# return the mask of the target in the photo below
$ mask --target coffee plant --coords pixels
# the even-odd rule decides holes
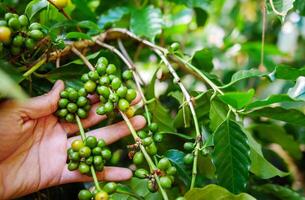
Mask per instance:
[[[206,200],[231,199],[242,200],[265,199],[294,200],[305,199],[304,163],[305,125],[305,69],[304,65],[305,39],[305,4],[303,0],[192,0],[155,0],[106,1],[92,0],[6,0],[0,2],[0,102],[10,99],[22,100],[47,93],[56,80],[64,80],[66,89],[61,91],[55,114],[60,121],[77,125],[79,129],[79,139],[75,139],[67,150],[67,169],[91,178],[91,182],[49,188],[19,199],[45,199],[116,200],[123,199]],[[94,129],[107,126],[123,120],[132,135],[108,146],[104,140],[88,133],[92,128],[86,128],[84,121],[92,112],[105,117]],[[131,169],[134,175],[130,180],[118,183],[99,181],[97,174],[104,171],[104,166],[119,166]],[[146,126],[139,131],[132,125],[131,118],[137,114],[146,118]]]

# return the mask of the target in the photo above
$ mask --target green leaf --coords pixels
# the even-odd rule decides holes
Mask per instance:
[[[283,127],[273,124],[258,124],[252,127],[252,129],[256,131],[259,135],[259,137],[268,142],[272,143],[276,143],[282,146],[284,150],[286,150],[290,155],[296,159],[301,159],[302,155],[300,148],[300,144],[292,137],[292,135],[287,134],[287,133]]]
[[[96,31],[100,31],[100,30],[97,24],[91,21],[87,20],[83,21],[81,21],[76,24],[78,24],[80,28],[87,28],[87,29]]]
[[[226,119],[228,111],[228,109],[226,105],[220,101],[216,100],[213,100],[210,104],[210,110],[209,114],[210,122],[210,126],[211,130],[216,130],[217,127]]]
[[[127,7],[114,7],[116,8],[109,9],[106,14],[104,14],[99,17],[98,24],[100,28],[103,28],[109,24],[112,24],[117,22],[121,20],[123,16],[128,14],[130,13],[130,9]]]
[[[173,2],[177,4],[181,4],[191,8],[194,7],[198,7],[203,9],[207,9],[210,3],[210,0],[167,0]]]
[[[297,102],[299,101],[290,97],[286,94],[274,94],[276,95],[272,95],[267,98],[262,100],[258,100],[251,103],[245,107],[245,110],[248,110],[261,107],[268,106],[276,103],[291,102]]]
[[[176,131],[174,127],[173,120],[170,115],[169,112],[169,110],[160,103],[159,100],[155,100],[155,101],[149,104],[148,107],[152,114],[152,120],[158,124],[159,126],[159,131],[167,131],[174,132]]]
[[[20,86],[6,73],[1,69],[0,70],[0,86],[1,84],[0,91],[0,97],[8,97],[15,98],[19,100],[24,100],[28,97],[27,96]]]
[[[253,189],[258,192],[260,193],[269,194],[281,200],[305,200],[305,197],[293,190],[287,187],[282,186],[273,184],[263,184],[265,185],[258,186],[254,186]]]
[[[208,14],[207,11],[201,8],[195,7],[194,10],[195,13],[197,26],[200,27],[204,26],[206,23],[208,18]]]
[[[304,113],[298,110],[294,109],[287,109],[280,107],[265,107],[258,109],[251,112],[245,113],[247,116],[256,117],[265,117],[273,119],[282,121],[296,125],[303,126],[305,126],[305,117]]]
[[[185,198],[187,200],[255,200],[255,198],[250,195],[246,193],[241,193],[237,195],[234,195],[224,188],[220,186],[212,184],[210,184],[202,188],[196,188],[191,190],[186,193]]]
[[[236,72],[236,73],[232,75],[230,83],[227,84],[223,86],[223,88],[228,87],[242,80],[250,78],[261,77],[268,75],[268,73],[264,73],[259,71],[260,70],[255,69],[251,69],[249,70],[240,70]]]
[[[273,0],[271,1],[266,1],[267,3],[267,7],[269,12],[272,12],[281,17],[283,21],[285,17],[290,9],[294,8],[293,7],[294,0]]]
[[[27,6],[25,10],[25,13],[30,20],[39,12],[43,9],[47,7],[49,4],[47,0],[34,0],[30,2]]]
[[[261,145],[255,141],[255,140],[252,136],[248,131],[245,131],[246,135],[247,135],[250,147],[250,154],[251,164],[250,171],[257,176],[263,179],[268,179],[276,176],[283,177],[288,175],[288,173],[282,171],[273,166],[270,162],[265,159],[263,155]]]
[[[204,48],[200,50],[195,52],[192,58],[191,64],[195,66],[202,71],[210,72],[213,68],[214,66],[212,62],[213,57],[213,53],[207,48]]]
[[[305,76],[305,67],[301,68],[293,68],[289,66],[277,66],[274,72],[273,73],[275,78],[278,79],[291,80],[295,80],[300,76]]]
[[[226,120],[214,131],[214,150],[212,154],[213,163],[215,164],[218,183],[222,186],[226,188],[233,193],[237,194],[245,190],[248,180],[250,164],[250,148],[248,144],[248,140],[245,134],[237,123],[231,120]]]
[[[78,32],[70,32],[66,34],[65,38],[68,39],[84,39],[91,40],[91,37],[88,35],[84,33]]]
[[[57,68],[48,73],[44,75],[49,81],[53,82],[57,80],[63,80],[71,82],[79,82],[82,75],[83,74],[89,71],[88,70],[88,69],[82,65],[75,65],[71,64],[69,65],[63,66],[59,68]]]
[[[162,30],[162,23],[163,21],[161,11],[159,8],[154,8],[153,6],[149,6],[138,10],[133,10],[132,14],[131,15],[130,28],[132,32],[139,36],[143,36],[151,40],[152,41],[155,39],[156,35],[160,34]]]
[[[96,21],[96,17],[94,12],[93,12],[88,5],[88,1],[80,0],[72,0],[72,2],[75,6],[75,8],[72,13],[72,19],[77,20],[87,20]]]
[[[223,95],[219,95],[218,97],[225,103],[228,104],[237,109],[241,109],[251,102],[252,99],[255,93],[255,90],[253,89],[251,89],[246,92],[228,92]]]
[[[301,0],[295,0],[294,4],[294,8],[299,11],[299,14],[303,16],[305,16],[305,1]]]
[[[179,179],[183,182],[185,186],[189,187],[191,179],[191,177],[189,173],[187,173],[187,168],[184,163],[183,159],[185,155],[185,153],[181,151],[173,149],[170,149],[163,155],[168,158],[171,162],[177,169],[177,174]]]

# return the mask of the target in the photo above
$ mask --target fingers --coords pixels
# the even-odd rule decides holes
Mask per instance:
[[[99,99],[97,95],[89,95],[88,98],[89,98],[91,103],[95,103],[90,110],[87,118],[81,120],[84,127],[84,128],[88,128],[97,124],[101,121],[107,118],[107,116],[105,115],[100,115],[96,114],[96,110],[99,105],[97,102],[99,101]],[[68,134],[72,134],[78,131],[79,131],[78,125],[74,123],[62,122],[61,124],[64,129]],[[131,104],[134,105],[138,103],[141,99],[140,95],[136,95],[138,96],[133,100]]]
[[[96,114],[96,110],[98,106],[98,104],[94,104],[90,110],[87,118],[86,119],[82,119],[81,121],[84,128],[87,128],[97,124],[101,121],[107,118],[107,116],[105,115],[100,115]],[[62,122],[61,124],[65,131],[70,134],[79,131],[78,125],[74,123]]]
[[[60,92],[64,89],[64,85],[63,81],[59,80],[58,79],[54,85],[51,91],[44,95],[32,98],[27,102],[22,105],[22,107],[26,113],[31,119],[35,119],[49,115],[55,112],[56,111],[58,102],[60,98]]]
[[[114,167],[105,167],[102,172],[97,172],[97,178],[102,181],[124,181],[130,179],[132,176],[132,171],[126,168]],[[92,177],[88,177],[87,175],[83,175],[81,174],[77,171],[70,171],[65,167],[62,174],[59,185],[60,184],[63,184],[75,182],[87,182],[92,181]]]
[[[110,144],[130,134],[130,132],[125,122],[123,121],[118,123],[105,127],[90,131],[85,134],[89,135],[93,135],[97,137],[97,138],[101,138],[104,139],[107,144]],[[135,129],[136,130],[143,129],[141,128],[145,127],[146,122],[144,117],[142,116],[136,116],[130,119],[132,125]],[[80,136],[76,136],[68,139],[67,149],[71,146],[72,141],[76,139],[80,139]]]

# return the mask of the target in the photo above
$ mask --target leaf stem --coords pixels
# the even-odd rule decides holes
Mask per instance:
[[[91,172],[94,182],[95,186],[98,191],[99,191],[103,190],[100,188],[99,182],[97,178],[95,170],[93,164],[90,168]]]
[[[44,54],[41,59],[27,71],[23,74],[24,77],[28,77],[29,76],[34,72],[40,67],[47,61],[47,58]]]
[[[154,177],[156,180],[159,187],[159,189],[162,195],[164,200],[168,200],[168,198],[167,194],[160,184],[160,180],[158,176],[155,172],[157,169],[153,161],[147,152],[144,146],[140,143],[139,146],[149,166],[152,173],[153,173]],[[140,139],[136,132],[127,116],[122,112],[120,110],[120,113],[122,117],[126,123],[131,133],[134,138],[135,141],[139,141]]]
[[[71,49],[73,53],[74,53],[81,58],[85,65],[92,71],[94,70],[94,67],[93,66],[83,54],[77,49],[76,49],[73,45]]]
[[[77,114],[76,116],[75,114],[75,117],[77,122],[78,128],[79,126],[80,134],[83,142],[86,139],[86,135],[82,124],[80,119]],[[96,174],[93,164],[91,167],[90,165],[90,170],[92,175],[95,186],[98,191],[101,191],[101,188],[100,188],[98,180]]]
[[[80,118],[79,119],[78,115],[75,115],[75,116],[77,123],[77,124],[79,128],[81,137],[83,141],[87,138],[86,137],[83,126],[82,125]]]

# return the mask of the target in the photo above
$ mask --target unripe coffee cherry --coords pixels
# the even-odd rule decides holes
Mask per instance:
[[[79,200],[91,200],[92,196],[91,192],[88,190],[84,190],[86,189],[82,190],[78,193],[78,196]]]
[[[66,7],[68,3],[68,0],[51,0],[51,1],[58,9],[62,9]]]

